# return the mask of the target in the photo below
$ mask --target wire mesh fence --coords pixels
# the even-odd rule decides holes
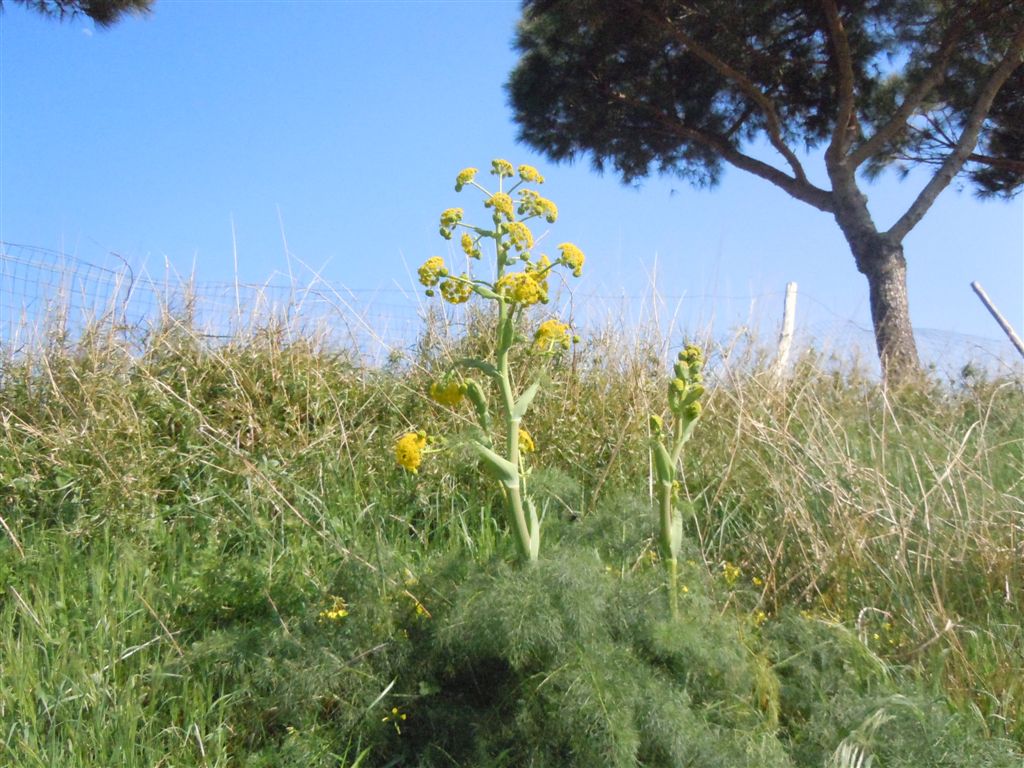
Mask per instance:
[[[201,282],[168,275],[161,279],[135,271],[127,261],[113,253],[103,265],[57,251],[0,241],[0,358],[9,357],[53,341],[72,342],[87,328],[103,327],[118,333],[137,336],[168,320],[187,323],[190,331],[217,343],[244,336],[245,332],[273,323],[295,338],[314,335],[325,343],[356,352],[369,364],[378,364],[417,344],[425,329],[424,316],[428,308],[417,291],[352,289],[317,278],[303,284],[295,279],[257,284],[238,282]],[[620,333],[655,333],[664,339],[699,338],[706,342],[722,342],[748,331],[753,343],[770,346],[779,323],[785,289],[738,295],[666,295],[653,292],[644,296],[563,292],[554,299],[553,311],[570,319],[584,334],[610,328]],[[794,351],[811,348],[842,365],[858,361],[865,370],[878,372],[872,329],[840,316],[812,296],[801,294]],[[1022,374],[1021,360],[1006,340],[933,329],[914,328],[923,363],[955,375],[966,366],[996,374]],[[714,329],[714,307],[724,304],[747,307],[748,324]],[[468,321],[460,308],[445,307],[441,325],[448,336],[458,337]]]
[[[110,265],[99,265],[64,253],[31,246],[0,242],[0,347],[7,356],[58,339],[71,342],[87,328],[103,327],[127,334],[139,334],[169,319],[187,323],[191,331],[214,342],[229,340],[250,329],[273,322],[295,336],[318,333],[327,342],[356,349],[375,358],[415,337],[419,321],[417,305],[411,301],[380,300],[378,292],[353,290],[318,280],[306,284],[201,282],[170,277],[159,279],[136,273],[126,261],[112,253]]]

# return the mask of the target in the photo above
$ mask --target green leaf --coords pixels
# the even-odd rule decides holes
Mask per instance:
[[[682,524],[682,520],[678,510],[675,510],[672,519],[671,526],[669,532],[669,541],[671,558],[676,559],[680,550],[683,535]]]
[[[502,484],[509,488],[517,488],[519,484],[519,474],[516,466],[487,447],[474,441],[469,444],[480,458]]]
[[[537,393],[539,389],[539,382],[534,382],[520,397],[515,403],[512,409],[511,418],[515,420],[522,419]]]
[[[698,384],[699,385],[692,385],[682,401],[682,405],[685,406],[695,402],[704,394],[705,390],[703,386]]]
[[[524,505],[528,514],[528,521],[530,537],[529,546],[530,560],[537,560],[539,553],[540,542],[541,536],[541,524],[537,514],[535,505],[530,497],[524,500]]]
[[[511,317],[506,318],[500,330],[500,335],[499,342],[500,348],[506,350],[510,348],[514,342],[515,336],[515,324]]]
[[[655,466],[658,477],[661,482],[670,484],[674,478],[674,471],[672,459],[662,442],[658,441],[654,443],[654,450]]]

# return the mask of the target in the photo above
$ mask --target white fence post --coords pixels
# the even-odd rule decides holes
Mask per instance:
[[[797,282],[788,282],[786,288],[783,321],[778,343],[777,357],[771,373],[775,379],[780,381],[783,377],[793,338],[795,319],[795,312],[797,292]]]

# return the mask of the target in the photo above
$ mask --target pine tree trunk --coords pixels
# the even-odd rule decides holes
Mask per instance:
[[[868,280],[871,312],[876,344],[883,378],[886,383],[898,386],[921,376],[920,362],[910,320],[906,278],[906,264],[901,243],[878,231],[867,208],[867,199],[858,188],[852,171],[842,162],[830,164],[829,170],[834,190],[834,216],[850,247],[858,269]]]
[[[857,258],[858,267],[868,280],[871,312],[877,350],[881,364],[883,377],[888,384],[898,385],[918,377],[921,371],[919,358],[910,320],[906,276],[906,263],[901,245],[889,246],[883,242],[876,242],[867,258]]]

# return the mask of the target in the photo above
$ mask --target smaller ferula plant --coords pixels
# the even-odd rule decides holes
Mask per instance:
[[[670,610],[674,619],[678,614],[678,557],[682,541],[681,485],[676,476],[684,446],[690,438],[702,413],[701,399],[704,394],[703,375],[704,357],[699,347],[688,343],[679,354],[674,365],[674,377],[668,386],[668,404],[671,422],[667,425],[662,417],[656,414],[650,415],[650,422],[656,479],[655,487],[658,506],[659,532],[659,552],[668,569]]]
[[[527,455],[535,449],[533,438],[524,425],[524,418],[541,385],[538,379],[519,391],[510,370],[509,353],[518,344],[529,344],[531,353],[550,356],[572,344],[568,325],[551,316],[538,323],[529,336],[523,334],[528,308],[548,303],[549,280],[556,267],[581,276],[585,256],[579,247],[567,241],[557,245],[558,258],[535,254],[536,241],[530,226],[539,222],[554,223],[559,215],[557,206],[531,186],[543,184],[545,178],[533,167],[496,159],[490,166],[496,189],[489,189],[477,180],[477,168],[464,168],[456,177],[455,192],[470,188],[483,194],[483,207],[490,215],[490,223],[476,224],[466,221],[464,208],[448,208],[440,215],[440,234],[447,241],[457,237],[468,268],[456,274],[439,255],[430,257],[418,268],[418,276],[429,297],[439,292],[442,301],[460,305],[475,297],[495,303],[497,316],[495,337],[485,359],[460,359],[446,376],[430,385],[430,397],[442,404],[455,408],[465,399],[472,405],[477,426],[469,440],[469,447],[500,484],[506,511],[522,560],[535,563],[539,552],[541,523],[535,506],[527,492]],[[414,473],[419,467],[428,439],[425,432],[410,432],[400,437],[395,450],[398,463]],[[493,270],[483,277],[471,265],[483,260],[485,252],[494,258]],[[487,390],[497,391],[499,422],[493,419]],[[475,371],[485,382],[470,376]]]

